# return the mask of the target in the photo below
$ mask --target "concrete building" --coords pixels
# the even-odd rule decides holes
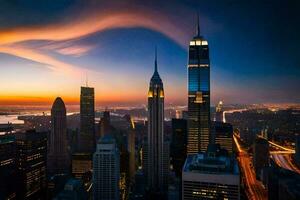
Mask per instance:
[[[96,151],[93,156],[93,194],[94,200],[119,200],[119,189],[120,167],[120,154],[115,141],[111,135],[106,135],[100,139],[97,145]]]
[[[208,199],[225,199],[236,200],[240,199],[240,174],[237,162],[232,158],[227,156],[219,155],[220,150],[216,148],[216,145],[209,145],[208,149],[206,153],[201,153],[192,155],[188,155],[185,164],[183,168],[182,177],[182,200]]]
[[[263,138],[256,138],[253,147],[253,165],[255,170],[256,176],[259,179],[261,179],[261,175],[262,171],[263,168],[269,166],[270,155],[269,154],[269,144],[267,140]]]

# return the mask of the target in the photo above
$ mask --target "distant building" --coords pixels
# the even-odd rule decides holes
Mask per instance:
[[[214,141],[215,143],[220,145],[221,148],[227,150],[229,154],[232,154],[233,152],[233,129],[232,125],[228,123],[219,122],[215,121],[217,122],[213,122],[212,128],[213,128],[212,132],[213,132]]]
[[[101,138],[97,145],[96,151],[93,156],[93,194],[94,200],[108,200],[106,199],[115,200],[119,200],[119,188],[120,166],[120,154],[115,141],[111,135],[106,135]]]
[[[151,79],[148,94],[148,125],[147,152],[147,156],[146,171],[148,187],[150,195],[157,195],[159,196],[164,195],[165,191],[167,191],[167,185],[168,173],[165,167],[165,161],[166,153],[168,153],[168,149],[164,149],[167,147],[164,143],[164,94],[163,83],[161,79],[157,70],[157,57],[155,52],[155,68],[154,73]]]
[[[183,119],[172,119],[172,138],[171,142],[170,151],[171,163],[173,167],[173,169],[177,177],[181,177],[182,171],[183,166],[186,158],[187,142],[187,120]]]
[[[254,143],[253,150],[253,164],[257,178],[260,178],[261,176],[261,170],[265,167],[269,166],[269,144],[267,140],[263,138],[256,138]]]
[[[187,154],[196,154],[199,152],[205,152],[210,141],[210,123],[211,119],[210,114],[210,67],[209,50],[208,43],[200,34],[200,30],[199,23],[198,21],[197,28],[197,33],[195,37],[190,41],[189,47],[188,70],[188,139]]]
[[[17,164],[16,155],[16,141],[15,136],[11,134],[6,134],[8,135],[0,135],[0,199],[12,199],[16,198],[16,188],[17,190],[16,183]]]
[[[64,190],[59,193],[54,199],[55,200],[83,200],[88,199],[88,197],[85,191],[82,180],[76,179],[70,178],[65,185]]]
[[[224,118],[223,120],[223,102],[221,101],[220,100],[216,107],[215,121],[219,122],[223,122]]]
[[[46,169],[47,147],[47,132],[42,132],[28,131],[26,132],[20,132],[16,134],[17,154],[18,171],[17,182],[18,187],[17,198],[20,199],[44,199],[46,194]]]
[[[208,149],[206,153],[201,153],[192,155],[188,155],[185,164],[183,168],[182,177],[182,200],[207,199],[225,199],[236,200],[240,199],[240,175],[238,166],[237,162],[233,158],[226,156],[219,155],[218,152],[219,150],[213,145],[209,145]]]
[[[101,126],[100,131],[100,138],[104,136],[106,134],[110,134],[111,130],[110,117],[110,112],[108,111],[104,111],[103,113],[103,117],[101,117],[100,126]]]
[[[80,104],[80,131],[78,144],[79,146],[78,151],[81,152],[89,153],[93,153],[95,149],[95,108],[94,103],[95,99],[94,94],[94,88],[88,87],[81,87]]]
[[[50,175],[59,174],[66,174],[70,173],[70,157],[68,148],[67,133],[67,125],[66,110],[65,105],[63,101],[60,97],[57,97],[53,104],[51,111],[51,132],[50,137],[48,143],[49,144],[48,151],[48,171]]]

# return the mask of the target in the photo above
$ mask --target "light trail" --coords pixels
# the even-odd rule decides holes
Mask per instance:
[[[238,160],[243,173],[244,177],[243,179],[246,185],[246,192],[248,199],[255,200],[267,200],[267,193],[266,191],[260,182],[256,180],[256,176],[254,171],[251,167],[251,159],[247,152],[242,147],[238,142],[238,138],[234,133],[233,138],[235,143],[238,151]]]
[[[227,113],[242,112],[248,110],[246,109],[235,109],[233,110],[223,111],[223,122],[226,123],[226,115]]]

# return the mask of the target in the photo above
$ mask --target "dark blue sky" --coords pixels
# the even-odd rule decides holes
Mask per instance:
[[[123,26],[123,21],[118,19],[118,24],[78,37],[74,37],[62,40],[33,38],[16,41],[4,45],[17,45],[41,52],[69,65],[76,65],[85,70],[98,72],[102,75],[89,75],[91,84],[98,89],[98,101],[104,104],[112,101],[116,103],[125,102],[142,103],[146,101],[145,95],[153,69],[154,46],[158,46],[158,54],[159,70],[166,89],[166,100],[170,103],[182,104],[186,103],[186,85],[187,69],[186,71],[188,41],[195,33],[196,13],[200,14],[201,34],[209,41],[211,64],[211,85],[212,99],[214,103],[221,99],[228,103],[261,103],[300,102],[299,86],[300,82],[300,27],[300,5],[299,1],[262,0],[258,1],[219,0],[157,1],[146,2],[137,0],[129,1],[97,1],[49,0],[41,2],[32,0],[15,1],[0,0],[0,41],[2,32],[6,33],[10,30],[22,32],[22,28],[28,28],[32,30],[45,26],[60,26],[76,24],[74,19],[84,19],[91,13],[100,18],[95,18],[95,23],[103,16],[113,16],[119,12],[129,13],[132,18],[128,21],[129,25]],[[51,95],[66,93],[71,100],[79,91],[73,89],[84,82],[85,74],[79,78],[79,82],[69,81],[61,76],[48,75],[50,69],[37,69],[37,65],[50,65],[54,62],[45,62],[25,56],[6,50],[2,51],[0,42],[0,72],[8,77],[15,71],[22,71],[24,80],[33,78],[39,74],[49,79],[49,86],[54,82],[70,84],[75,84],[74,88],[70,87],[65,87],[57,92],[54,87],[49,89]],[[1,93],[5,93],[9,88],[16,91],[2,97],[18,96],[19,90],[18,83],[13,86],[0,86]],[[26,91],[33,96],[38,96],[39,88]],[[74,47],[80,47],[84,52],[74,52]],[[131,24],[135,17],[141,19]],[[89,26],[95,26],[88,19]],[[133,89],[135,92],[126,92]]]

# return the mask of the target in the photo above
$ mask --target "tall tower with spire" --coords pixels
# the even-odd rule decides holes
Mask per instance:
[[[65,105],[63,101],[60,97],[57,97],[54,102],[51,111],[51,133],[49,141],[48,158],[48,170],[51,176],[52,175],[65,173],[69,173],[70,165],[70,158],[68,150],[67,135],[67,127],[66,110]]]
[[[210,140],[210,68],[209,51],[208,42],[202,37],[200,31],[199,18],[198,16],[197,23],[196,34],[190,42],[189,46],[188,69],[188,139],[187,154],[193,154],[206,151],[208,145]]]
[[[163,83],[158,72],[157,65],[157,52],[155,48],[155,60],[154,67],[155,67],[153,75],[151,79],[148,94],[148,129],[147,152],[147,167],[146,171],[147,176],[148,188],[151,194],[161,194],[165,191],[167,183],[167,176],[165,158],[167,150],[164,141],[164,132],[163,128],[164,118],[164,94]]]

